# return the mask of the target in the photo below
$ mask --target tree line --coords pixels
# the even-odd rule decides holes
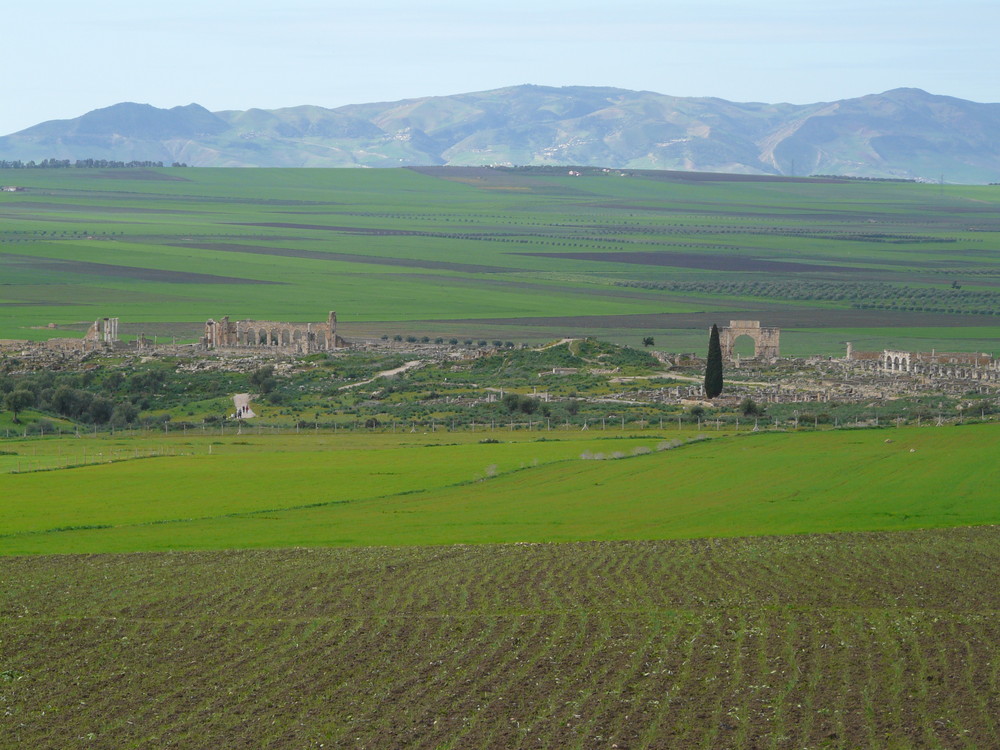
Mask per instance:
[[[97,159],[88,159],[76,160],[47,158],[39,162],[32,160],[26,162],[19,160],[8,161],[0,159],[0,169],[45,169],[68,168],[101,168],[105,169],[124,168],[161,168],[165,166],[163,161],[140,160],[124,161]],[[173,162],[170,167],[187,167],[187,163]]]

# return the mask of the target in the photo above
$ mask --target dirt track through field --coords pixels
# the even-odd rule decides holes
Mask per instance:
[[[426,363],[422,360],[409,361],[398,367],[392,369],[379,372],[373,377],[365,380],[340,386],[338,390],[347,390],[368,384],[380,378],[395,376],[417,368]]]

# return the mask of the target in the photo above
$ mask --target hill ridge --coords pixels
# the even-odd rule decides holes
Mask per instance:
[[[73,119],[48,121],[0,138],[0,160],[85,159],[179,161],[195,166],[250,167],[396,167],[401,166],[568,165],[785,175],[840,174],[844,176],[939,179],[943,174],[949,182],[1000,182],[1000,104],[977,103],[906,86],[850,99],[803,104],[728,101],[714,97],[683,97],[604,86],[550,86],[523,84],[484,91],[328,107],[314,105],[212,112],[196,103],[164,109],[135,102],[124,102],[91,111]]]

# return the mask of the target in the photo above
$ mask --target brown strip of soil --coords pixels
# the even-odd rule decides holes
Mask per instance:
[[[871,272],[870,268],[829,265],[822,265],[783,261],[772,261],[742,256],[689,253],[657,252],[591,252],[577,253],[514,253],[527,256],[641,265],[704,269],[721,271],[820,272]]]
[[[482,265],[388,257],[318,251],[239,244],[217,243],[177,243],[169,246],[180,247],[188,247],[227,252],[233,252],[334,261],[361,263],[369,264],[456,271],[466,273],[509,273],[521,270],[517,269]]]
[[[505,318],[455,319],[446,322],[457,324],[556,327],[573,328],[577,327],[619,329],[708,329],[713,324],[720,324],[728,320],[761,319],[764,324],[788,329],[801,328],[908,327],[978,327],[995,325],[995,318],[991,316],[943,314],[850,309],[840,310],[799,308],[793,309],[762,305],[746,307],[738,310],[697,313],[656,313],[625,315]],[[414,325],[421,322],[440,323],[444,321],[413,321]]]
[[[123,278],[144,281],[197,284],[282,284],[280,282],[159,269],[134,267],[79,261],[72,261],[17,255],[5,255],[15,265],[36,269],[47,269],[52,271],[115,278]]]

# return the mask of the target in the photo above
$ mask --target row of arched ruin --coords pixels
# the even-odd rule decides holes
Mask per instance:
[[[878,361],[878,369],[885,373],[901,373],[921,375],[937,378],[1000,382],[1000,372],[997,361],[992,360],[983,365],[958,362],[923,361],[918,355],[908,352],[884,351]]]
[[[336,312],[330,311],[327,321],[318,323],[295,323],[249,320],[232,321],[226,316],[217,321],[212,319],[206,322],[202,345],[206,349],[245,348],[270,348],[305,353],[330,350],[340,348],[345,343],[336,333]]]

